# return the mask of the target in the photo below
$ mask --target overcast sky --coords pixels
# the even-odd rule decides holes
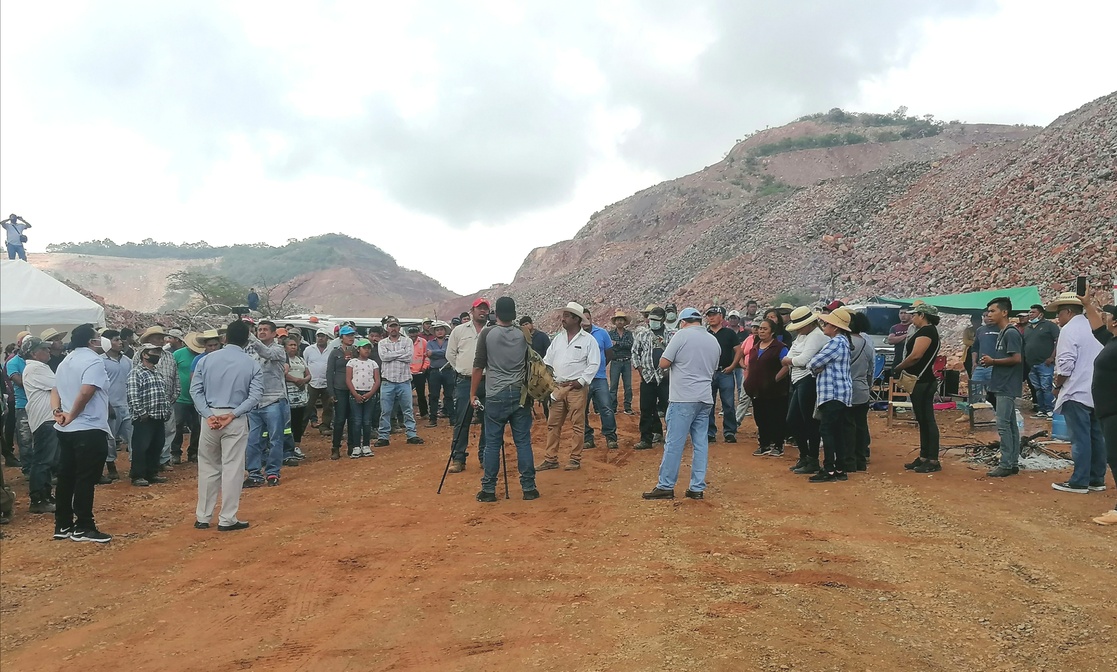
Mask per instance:
[[[1093,1],[895,0],[801,1],[737,0],[381,2],[98,2],[4,2],[0,15],[0,214],[15,212],[31,222],[29,250],[42,251],[51,242],[97,239],[280,243],[334,231],[365,239],[461,293],[511,279],[529,250],[572,237],[593,212],[658,181],[695,171],[718,160],[745,133],[833,107],[886,112],[905,104],[912,113],[976,122],[1047,124],[1058,116],[1117,88],[1112,59],[1114,3]]]

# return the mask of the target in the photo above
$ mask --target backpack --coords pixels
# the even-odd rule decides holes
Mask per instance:
[[[526,404],[528,398],[541,401],[547,398],[553,391],[555,387],[553,371],[544,362],[542,358],[531,346],[525,335],[526,350],[525,383],[521,392],[521,405]]]

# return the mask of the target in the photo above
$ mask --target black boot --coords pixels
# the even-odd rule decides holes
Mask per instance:
[[[102,473],[96,485],[103,485],[110,484],[114,481],[110,477],[106,475],[103,467]]]
[[[115,481],[120,479],[120,477],[116,467],[115,462],[107,462],[107,476],[111,481]]]
[[[797,469],[793,470],[793,473],[800,474],[815,474],[819,472],[821,468],[817,460],[809,460],[803,466]]]

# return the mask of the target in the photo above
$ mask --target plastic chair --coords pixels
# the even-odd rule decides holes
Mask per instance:
[[[885,401],[888,393],[886,382],[883,376],[885,365],[885,355],[876,353],[874,362],[873,381],[870,393],[870,401]]]

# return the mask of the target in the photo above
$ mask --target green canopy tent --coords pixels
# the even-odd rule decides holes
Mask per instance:
[[[936,307],[943,313],[963,315],[980,315],[984,312],[989,301],[999,297],[1008,297],[1012,302],[1014,312],[1027,311],[1033,304],[1043,304],[1037,286],[1027,286],[948,295],[906,298],[879,297],[873,300],[880,303],[888,303],[909,306],[920,300]]]

